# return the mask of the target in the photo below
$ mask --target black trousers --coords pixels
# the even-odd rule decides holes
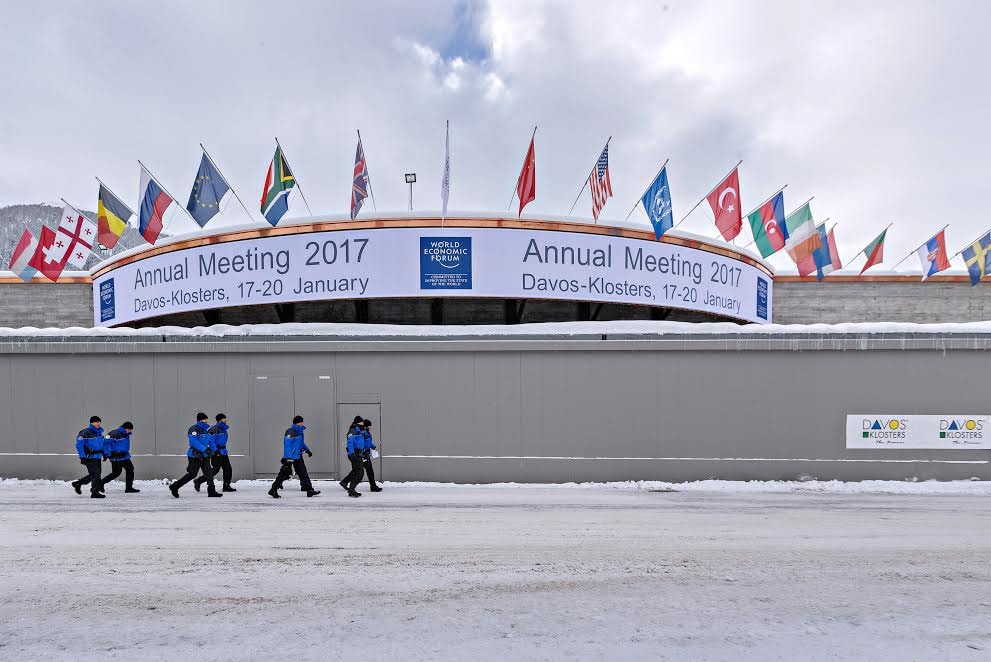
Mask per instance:
[[[348,491],[354,491],[356,486],[360,483],[363,477],[364,473],[363,457],[359,452],[348,456],[352,468],[350,472],[343,482],[347,484]]]
[[[373,463],[372,459],[369,457],[365,457],[363,461],[363,468],[368,477],[369,482],[371,489],[376,487]]]
[[[232,477],[232,465],[227,455],[215,455],[211,458],[212,474],[214,477],[223,470],[223,485],[229,488]],[[201,475],[195,482],[200,485],[207,479]]]
[[[301,458],[294,460],[283,458],[280,470],[272,486],[275,489],[281,489],[284,483],[290,476],[294,468],[300,483],[301,487],[307,491],[312,491],[313,487],[305,464]]]
[[[111,460],[111,472],[101,480],[105,484],[117,478],[123,471],[125,475],[125,482],[126,488],[132,488],[134,477],[134,468],[133,463],[129,460],[117,461]]]
[[[84,476],[76,481],[77,484],[82,485],[91,484],[91,494],[99,493],[102,487],[101,472],[101,459],[88,459],[79,461],[86,467],[88,473]]]
[[[205,456],[188,458],[186,474],[171,485],[177,490],[195,478],[200,471],[206,479],[211,490],[214,489],[213,472],[210,463],[210,459]]]

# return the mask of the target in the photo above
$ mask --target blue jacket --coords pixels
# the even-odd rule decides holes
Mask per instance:
[[[210,428],[208,433],[211,437],[215,448],[215,452],[223,456],[228,455],[227,445],[229,425],[224,422],[219,422]]]
[[[365,429],[362,433],[363,437],[363,449],[366,450],[377,449],[377,446],[374,444],[372,435],[369,430]]]
[[[96,428],[92,425],[90,425],[78,433],[76,441],[76,448],[78,455],[81,460],[103,459],[104,447],[104,443],[103,430]]]
[[[120,427],[109,432],[105,441],[103,452],[106,458],[113,462],[123,462],[131,459],[130,448],[130,437],[133,432]]]
[[[365,447],[365,441],[363,431],[359,428],[352,426],[348,433],[346,451],[348,456],[362,453]]]
[[[284,448],[283,459],[296,460],[301,459],[303,452],[310,452],[310,449],[306,446],[304,437],[305,425],[294,424],[287,429],[284,438]]]
[[[187,436],[189,447],[187,451],[187,457],[196,458],[212,455],[213,447],[212,441],[208,431],[210,427],[205,421],[201,421],[190,427],[187,432]]]

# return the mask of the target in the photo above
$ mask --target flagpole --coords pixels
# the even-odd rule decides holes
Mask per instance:
[[[989,230],[975,238],[975,240],[965,245],[962,249],[958,251],[948,258],[948,260],[951,260],[958,255],[959,255],[967,248],[971,246],[983,236],[991,231]]]
[[[298,189],[306,207],[310,215],[313,216],[313,214],[302,190],[301,184],[299,181],[297,176],[293,174],[294,179],[296,188]],[[276,135],[275,139],[278,147],[282,153],[284,157],[288,162],[288,158],[285,154],[284,148],[282,148]]]
[[[574,209],[581,195],[585,189],[589,182],[589,178],[587,177],[584,182],[582,187],[577,195],[575,200],[569,211],[569,217]],[[589,177],[595,169],[598,159],[594,163],[592,168],[589,172]],[[605,145],[603,151],[607,148],[611,140],[611,136],[609,136]],[[601,151],[600,154],[601,157]]]
[[[642,201],[643,197],[653,184],[657,177],[664,169],[669,162],[669,159],[666,159],[665,161],[655,175],[655,176],[641,194],[633,206],[630,211],[624,219],[624,222],[627,221],[630,216],[635,211],[637,207]]]
[[[724,177],[719,180],[717,184],[700,199],[683,217],[679,222],[670,229],[675,229],[683,223],[708,197],[728,176],[742,164],[743,160],[740,160],[735,166],[728,171]],[[737,192],[738,202],[739,200],[739,192]]]
[[[211,164],[224,179],[225,182],[233,195],[238,201],[250,220],[254,221],[255,220],[246,206],[240,198],[227,179],[223,175],[219,168],[219,167],[209,154],[202,143],[199,144],[204,154]]]
[[[870,257],[866,252],[868,247],[870,246],[870,241],[867,246],[855,255],[854,258],[851,258],[851,261],[863,254],[868,258]],[[874,238],[879,237],[885,233],[893,226],[893,222],[888,224],[881,233]]]
[[[513,200],[517,195],[517,188],[515,185],[509,202],[507,208],[507,212],[511,211],[512,204]],[[531,143],[533,142],[537,128],[536,124],[532,133],[531,139]],[[528,145],[527,155],[525,155],[524,168],[526,167],[526,158],[529,153],[529,147]],[[518,187],[519,181],[519,177],[517,185]],[[522,175],[522,169],[521,172]]]
[[[368,181],[369,192],[373,203],[373,208],[377,213],[377,207],[370,179],[370,170],[367,163],[367,159],[365,156],[364,161],[364,165],[366,177]],[[364,156],[364,152],[362,140],[360,134],[360,130],[356,129],[359,145],[361,147],[363,158]]]
[[[762,206],[768,202],[780,193],[787,188],[787,184],[774,193],[768,198],[759,204],[750,212],[746,214],[742,215],[742,218],[746,218],[756,211]],[[756,237],[754,237],[752,241],[742,248],[745,249],[752,245],[756,243]],[[808,200],[811,201],[814,197],[814,196]],[[799,208],[802,206],[801,204]]]
[[[925,245],[929,241],[928,239],[919,245],[914,249],[904,258],[892,268],[892,272],[893,271],[904,262],[914,254],[918,251],[918,249]],[[929,238],[931,239],[947,228],[949,224],[946,224]]]
[[[108,186],[98,177],[94,177],[99,184],[105,188],[115,197],[119,200],[121,200],[120,196],[119,196]],[[131,216],[135,216],[136,213],[128,208],[131,212]],[[130,215],[125,223],[126,225],[130,219]]]
[[[176,205],[181,207],[186,215],[199,227],[199,223],[195,220],[186,208],[181,205],[176,197],[170,193],[140,160],[138,160],[139,165],[149,176],[173,201]],[[166,228],[163,224],[163,230]]]

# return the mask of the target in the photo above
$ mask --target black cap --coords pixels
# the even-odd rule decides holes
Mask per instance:
[[[203,412],[199,412],[196,417],[196,421],[208,420],[208,416],[204,413]]]
[[[368,419],[364,419],[363,424],[366,427],[370,427],[372,426],[372,422]]]
[[[123,429],[133,430],[134,428],[133,423],[129,421],[125,421],[121,426]]]
[[[302,423],[304,420],[302,416],[298,415],[296,415],[293,419],[292,423],[295,425],[296,424]]]
[[[354,424],[362,424],[364,419],[361,415],[359,415],[354,418],[353,423]]]
[[[91,416],[89,420],[90,424],[98,422],[102,423],[102,419],[98,416]]]
[[[218,413],[215,418],[215,420],[219,422],[219,421],[224,420],[227,418],[226,414],[222,413]]]

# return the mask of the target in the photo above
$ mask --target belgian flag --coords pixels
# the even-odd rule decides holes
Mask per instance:
[[[129,208],[107,188],[101,183],[99,190],[97,211],[98,215],[98,242],[109,249],[114,248],[124,231],[130,218],[135,213]]]

